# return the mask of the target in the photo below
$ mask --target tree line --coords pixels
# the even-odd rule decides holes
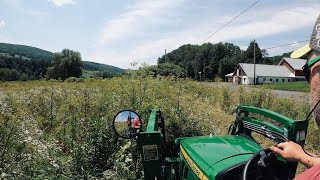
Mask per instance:
[[[289,53],[285,53],[280,56],[268,57],[268,52],[264,49],[260,49],[259,44],[252,41],[248,46],[247,50],[241,50],[240,47],[231,43],[219,43],[215,44],[207,43],[200,45],[192,45],[190,44],[184,45],[173,51],[163,56],[158,58],[158,63],[157,67],[152,67],[151,71],[152,70],[156,75],[160,68],[161,69],[165,68],[167,69],[160,72],[166,72],[166,74],[180,74],[181,70],[185,73],[184,76],[191,78],[197,79],[201,76],[206,79],[213,79],[217,77],[223,78],[225,75],[234,71],[238,63],[253,63],[254,50],[255,48],[256,64],[277,64],[284,56],[288,56]],[[172,68],[174,64],[179,67]],[[178,68],[181,66],[182,70]],[[171,71],[170,73],[167,71]]]
[[[21,80],[23,81],[40,79],[44,78],[51,79],[59,79],[64,80],[70,77],[81,77],[83,64],[82,59],[80,53],[67,49],[63,49],[61,53],[55,53],[54,57],[54,61],[46,61],[42,60],[42,61],[13,56],[4,55],[4,54],[0,55],[0,81],[14,81]]]
[[[15,57],[3,55],[0,55],[0,81],[11,81],[24,80],[22,81],[30,80],[34,80],[43,78],[46,74],[47,72],[47,68],[51,66],[51,63],[48,61],[40,61],[27,59],[20,57]]]

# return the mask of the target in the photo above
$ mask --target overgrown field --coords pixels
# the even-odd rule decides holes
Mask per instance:
[[[147,119],[149,109],[160,108],[165,116],[168,139],[171,143],[176,137],[215,134],[226,134],[229,126],[234,119],[232,115],[232,107],[241,104],[253,105],[270,109],[295,119],[304,119],[309,110],[308,102],[302,103],[298,101],[277,98],[265,90],[247,92],[241,88],[237,91],[232,91],[226,88],[215,88],[200,84],[195,81],[170,78],[155,78],[132,74],[126,77],[103,80],[88,80],[84,82],[75,82],[71,83],[50,81],[16,82],[6,83],[0,83],[0,179],[96,179],[133,179],[142,177],[139,161],[132,141],[120,139],[114,133],[112,127],[112,120],[118,111],[125,109],[132,109],[140,113],[144,124]],[[319,130],[315,130],[313,123],[310,123],[310,129],[307,140],[307,150],[319,154]]]

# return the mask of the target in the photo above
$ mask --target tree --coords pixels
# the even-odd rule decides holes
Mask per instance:
[[[257,42],[251,41],[247,49],[244,53],[244,61],[248,63],[253,63],[254,61],[254,43],[255,45],[255,51],[256,63],[262,63],[262,54]]]
[[[55,53],[54,60],[54,64],[53,68],[48,68],[47,76],[50,78],[56,79],[60,78],[64,80],[70,77],[80,77],[82,74],[82,70],[83,64],[80,53],[67,49],[63,49],[61,53]]]
[[[219,76],[222,78],[224,78],[225,75],[230,73],[234,72],[235,69],[237,65],[240,58],[240,55],[235,55],[237,56],[223,58],[220,62],[219,65]]]

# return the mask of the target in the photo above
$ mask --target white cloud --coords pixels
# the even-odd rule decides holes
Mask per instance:
[[[155,20],[155,17],[162,17],[158,15],[163,13],[169,9],[169,8],[173,8],[184,0],[157,0],[153,1],[147,0],[140,0],[126,10],[128,11],[119,15],[119,17],[113,19],[107,22],[103,29],[101,34],[99,38],[99,42],[103,44],[104,43],[109,43],[114,40],[122,38],[126,38],[128,36],[133,35],[141,30],[146,30],[142,28],[144,28],[152,25],[153,24],[159,23],[159,19]]]
[[[149,38],[144,38],[140,43],[130,47],[115,49],[106,49],[102,47],[92,54],[90,58],[106,64],[110,64],[124,68],[129,68],[131,62],[137,61],[138,63],[147,62],[150,64],[156,64],[157,58],[164,54],[164,48],[169,52],[184,44],[199,44],[213,32],[220,27],[226,22],[233,18],[225,15],[220,16],[204,17],[197,22],[193,22],[192,28],[185,28],[178,32],[172,32]],[[293,7],[266,9],[250,12],[257,16],[253,16],[249,14],[240,18],[239,20],[235,21],[207,41],[214,43],[221,42],[233,42],[239,40],[247,40],[249,42],[255,38],[259,42],[260,39],[297,31],[313,24],[319,13],[320,5],[318,4],[311,7]],[[120,38],[125,39],[134,37],[139,28],[144,22],[139,21],[147,16],[152,16],[153,19],[160,15],[155,13],[160,9],[155,9],[149,8],[131,8],[132,11],[130,11],[116,19],[109,22],[103,32],[101,41],[104,43],[111,44],[118,41]],[[279,54],[282,49],[274,49],[269,51],[270,55],[274,53]],[[284,47],[286,53],[300,45],[298,45],[288,47]],[[294,40],[304,40],[300,37],[290,37]],[[283,44],[287,42],[280,42],[276,39],[273,40],[278,44]],[[263,44],[258,44],[264,49]],[[287,43],[293,42],[289,40]],[[266,11],[269,14],[265,15]]]
[[[314,23],[315,20],[319,13],[317,8],[312,8],[304,7],[302,8],[295,8],[284,11],[279,12],[275,12],[274,15],[267,19],[257,19],[248,23],[238,24],[227,28],[212,40],[213,42],[242,39],[245,38],[251,39],[263,37],[277,34],[287,32],[291,32],[304,27],[310,24]]]
[[[3,28],[6,24],[4,20],[1,20],[0,23],[0,28]]]
[[[48,0],[48,2],[50,2],[54,4],[56,6],[61,7],[65,5],[73,5],[77,3],[73,0]]]
[[[169,34],[165,37],[161,38],[157,40],[151,40],[144,43],[128,49],[129,50],[118,49],[120,50],[110,50],[100,49],[95,52],[89,59],[93,59],[99,61],[99,62],[116,66],[123,68],[130,68],[130,63],[136,62],[140,65],[145,62],[149,64],[156,64],[158,57],[164,54],[164,50],[167,49],[167,53],[168,52],[178,47],[184,42],[195,44],[197,40],[197,36],[192,36],[188,33],[181,33],[184,35],[179,36],[175,36],[175,34]]]

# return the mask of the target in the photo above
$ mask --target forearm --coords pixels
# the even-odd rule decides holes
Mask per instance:
[[[309,168],[320,163],[320,158],[312,157],[306,154],[303,154],[302,157],[299,158],[299,162],[305,166],[305,167]]]

